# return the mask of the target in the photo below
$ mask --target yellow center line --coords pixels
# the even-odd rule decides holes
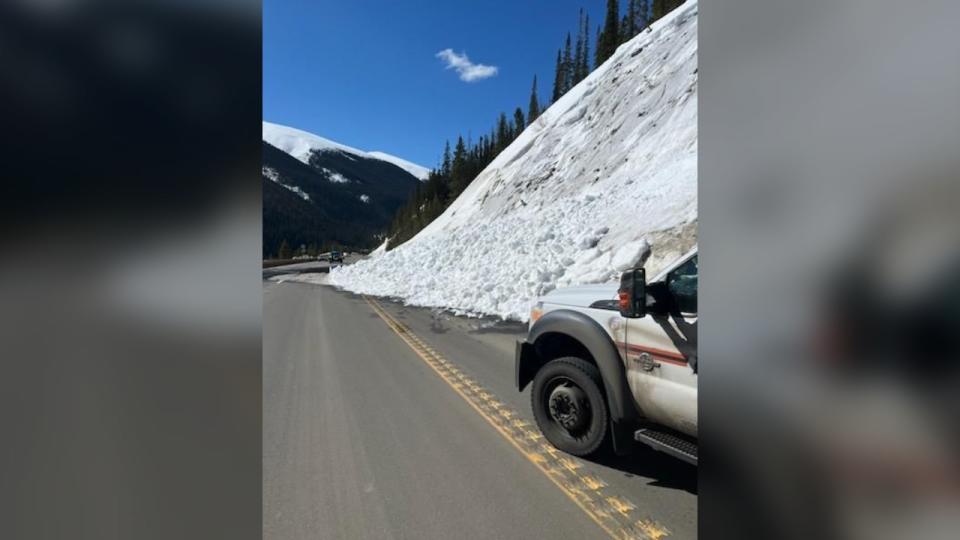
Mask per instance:
[[[363,295],[364,300],[398,337],[403,341],[457,394],[569,498],[612,538],[636,538],[637,534],[629,529],[639,530],[645,537],[663,538],[667,533],[666,529],[660,528],[655,522],[648,520],[631,527],[612,526],[603,519],[611,513],[592,509],[584,503],[592,500],[582,490],[573,485],[565,485],[563,479],[557,476],[557,464],[592,490],[600,490],[605,484],[597,479],[576,474],[581,464],[568,458],[557,461],[557,449],[545,444],[540,446],[540,451],[531,451],[524,448],[522,443],[500,423],[507,423],[514,414],[486,391],[478,391],[480,387],[431,348],[412,332],[389,314],[372,298]],[[608,497],[607,501],[613,509],[624,515],[635,508],[630,502],[616,497]],[[543,438],[539,433],[521,430],[520,435],[529,441],[536,441]],[[485,412],[481,405],[494,409],[496,415]],[[468,396],[463,389],[475,393],[475,397]],[[527,423],[517,425],[518,421],[513,420],[514,427],[521,427]]]

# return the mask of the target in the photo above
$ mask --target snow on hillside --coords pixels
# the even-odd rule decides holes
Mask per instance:
[[[336,150],[351,154],[366,156],[365,152],[318,136],[311,133],[294,128],[263,121],[262,134],[263,140],[308,165],[310,156],[315,151],[325,151]]]
[[[348,183],[351,181],[341,174],[335,171],[331,170],[327,168],[322,168],[322,171],[326,174],[329,181],[333,183]]]
[[[429,169],[392,155],[381,152],[368,152],[344,145],[299,129],[263,121],[262,132],[263,140],[275,147],[304,163],[309,165],[310,156],[315,152],[324,151],[339,151],[345,154],[388,162],[401,168],[420,180],[426,180],[429,173]]]
[[[262,175],[272,181],[294,193],[306,201],[310,201],[309,195],[300,188],[296,186],[288,184],[282,182],[277,171],[269,167],[262,167]]]
[[[430,169],[392,155],[377,151],[367,152],[367,155],[385,161],[392,163],[405,170],[415,177],[422,181],[427,181]]]
[[[697,199],[697,1],[691,0],[618,49],[615,55],[551,107],[488,166],[445,213],[407,243],[381,255],[330,271],[329,283],[360,293],[399,297],[413,305],[450,308],[457,312],[491,314],[525,321],[534,298],[557,287],[613,281],[636,262],[649,242],[653,252],[645,265],[652,274],[689,249],[696,241]]]

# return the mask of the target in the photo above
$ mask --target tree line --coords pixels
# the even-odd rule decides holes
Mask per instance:
[[[537,75],[534,76],[526,112],[519,106],[509,115],[502,111],[490,132],[475,141],[459,136],[452,149],[449,140],[445,145],[440,165],[429,173],[428,179],[416,188],[408,203],[399,209],[392,222],[388,234],[391,249],[410,239],[442,213],[492,161],[541,115],[548,105],[539,100]],[[620,16],[620,0],[607,0],[604,21],[597,29],[595,42],[591,39],[589,14],[580,8],[576,42],[569,31],[557,52],[551,104],[559,99],[613,55],[619,45],[627,42],[660,18],[682,4],[684,0],[627,0],[626,11]],[[591,61],[591,48],[594,52]]]
[[[332,251],[344,251],[344,246],[338,242],[325,240],[317,242],[311,242],[307,244],[303,244],[297,247],[293,247],[288,243],[286,239],[283,239],[278,248],[276,254],[265,254],[265,259],[269,259],[288,260],[295,256],[304,255],[315,258],[322,253],[328,253]]]

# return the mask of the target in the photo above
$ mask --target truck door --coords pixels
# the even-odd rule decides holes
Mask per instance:
[[[626,335],[625,352],[628,381],[632,392],[643,414],[649,419],[692,436],[697,436],[697,291],[698,271],[697,254],[693,255],[668,272],[662,282],[648,284],[649,297],[657,299],[648,309],[648,314],[642,318],[626,320]]]

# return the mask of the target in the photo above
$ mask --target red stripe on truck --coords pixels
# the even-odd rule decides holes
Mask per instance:
[[[645,347],[618,342],[617,345],[621,347],[626,347],[628,353],[647,353],[651,355],[656,359],[663,362],[684,366],[688,363],[686,358],[681,353],[649,347]]]

